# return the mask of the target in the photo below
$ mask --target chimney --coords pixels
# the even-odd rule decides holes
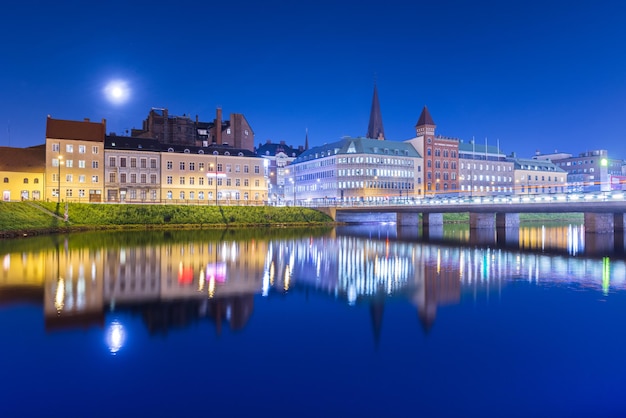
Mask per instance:
[[[86,117],[84,118],[84,122],[90,122],[90,119]]]
[[[280,143],[280,145],[285,145],[285,141],[283,140],[281,140]]]
[[[272,143],[270,139],[267,139],[266,142],[266,144],[271,144]]]
[[[216,111],[215,130],[216,128],[216,141],[217,145],[222,145],[222,110],[219,106]]]

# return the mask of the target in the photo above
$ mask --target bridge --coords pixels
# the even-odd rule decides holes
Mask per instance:
[[[615,231],[625,231],[626,195],[620,191],[616,192],[588,193],[584,194],[576,193],[552,195],[542,195],[467,197],[428,198],[416,200],[397,200],[386,203],[374,202],[353,202],[328,206],[318,206],[317,209],[329,215],[337,222],[362,222],[379,220],[382,214],[395,214],[398,225],[419,225],[421,215],[421,222],[424,228],[443,225],[443,213],[469,213],[470,229],[485,229],[519,227],[519,213],[584,213],[585,231],[593,233],[611,233]]]

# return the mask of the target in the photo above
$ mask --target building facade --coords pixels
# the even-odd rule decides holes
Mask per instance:
[[[44,197],[45,189],[45,146],[41,145],[33,147],[25,148],[0,147],[0,165],[1,197],[2,201],[29,200],[39,200]]]
[[[459,174],[458,164],[459,139],[437,136],[435,134],[436,126],[426,106],[425,105],[415,127],[416,131],[416,137],[405,142],[412,144],[423,159],[424,181],[424,195],[428,196],[452,194],[457,194],[459,190],[458,178]]]
[[[364,138],[345,138],[340,141],[313,148],[302,153],[293,163],[295,189],[293,199],[298,204],[308,203],[323,204],[396,201],[414,199],[422,196],[422,158],[410,143]]]
[[[584,192],[622,190],[626,182],[626,178],[622,172],[623,160],[619,159],[609,158],[608,150],[594,150],[581,153],[577,156],[562,153],[546,154],[538,153],[532,158],[536,160],[547,160],[552,162],[567,173],[568,189],[571,192]]]
[[[103,170],[106,122],[103,118],[101,123],[92,122],[88,119],[81,121],[73,121],[53,119],[49,115],[46,126],[45,163],[45,195],[47,200],[89,202],[101,202],[104,189]]]
[[[169,144],[163,145],[161,158],[160,179],[162,199],[166,203],[230,204],[248,204],[261,205],[266,203],[268,187],[266,177],[266,169],[264,160],[250,151],[223,146],[195,147]]]
[[[116,136],[107,136],[105,142],[104,174],[105,186],[105,198],[107,202],[149,202],[153,203],[162,201],[161,188],[161,146],[156,140]]]
[[[468,197],[494,195],[509,195],[514,194],[513,190],[514,186],[514,163],[508,160],[505,154],[500,151],[499,147],[477,144],[472,140],[471,143],[459,142],[459,195]]]
[[[514,194],[519,195],[567,193],[567,173],[563,170],[551,162],[546,160],[542,160],[513,158],[511,160],[514,165],[514,178],[515,184],[513,188]]]
[[[141,129],[131,129],[131,137],[154,139],[162,143],[195,146],[225,145],[250,151],[254,151],[254,133],[244,115],[235,113],[230,115],[230,120],[222,120],[222,109],[217,107],[215,120],[208,122],[199,121],[197,114],[194,121],[187,115],[180,116],[170,115],[168,109],[162,108],[152,108],[143,123]]]
[[[290,200],[293,204],[293,173],[289,165],[309,146],[295,148],[286,144],[284,140],[279,143],[273,143],[269,140],[264,144],[260,144],[256,150],[257,155],[267,161],[266,165],[268,172],[268,202],[273,205],[286,205]],[[305,140],[305,144],[309,142]]]

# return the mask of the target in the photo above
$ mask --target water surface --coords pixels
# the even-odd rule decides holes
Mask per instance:
[[[619,249],[602,253],[588,247],[591,240],[580,225],[526,226],[504,240],[494,235],[475,237],[463,225],[427,233],[390,225],[311,230],[235,231],[180,231],[131,233],[90,233],[0,242],[0,333],[0,368],[2,372],[0,416],[147,416],[160,417],[204,415],[229,416],[408,416],[547,417],[624,416],[626,408],[622,390],[626,383],[625,331],[626,307],[626,261]]]

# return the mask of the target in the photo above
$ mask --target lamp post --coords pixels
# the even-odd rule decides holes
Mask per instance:
[[[58,204],[60,204],[61,194],[61,190],[60,186],[61,182],[61,168],[63,157],[64,156],[60,155],[58,157],[58,178],[57,176],[58,184],[57,196],[58,198]]]

